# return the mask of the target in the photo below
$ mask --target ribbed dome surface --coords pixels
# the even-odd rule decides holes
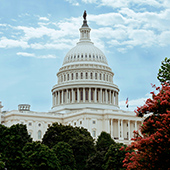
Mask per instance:
[[[106,64],[108,65],[107,60],[105,56],[101,50],[94,46],[95,45],[91,42],[79,42],[79,43],[67,53],[64,59],[63,65],[66,64],[74,62],[82,62],[86,61],[93,62],[91,61],[96,62],[97,62],[101,63]]]

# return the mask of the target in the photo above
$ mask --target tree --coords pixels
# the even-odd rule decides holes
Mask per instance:
[[[163,62],[162,60],[162,64],[160,69],[159,70],[158,77],[157,75],[158,80],[162,83],[166,82],[170,83],[170,58],[167,58],[167,56]]]
[[[64,142],[59,142],[52,148],[56,155],[59,160],[61,166],[61,170],[75,170],[76,166],[75,158],[74,157],[73,152],[70,145]]]
[[[96,149],[99,151],[106,151],[106,153],[111,144],[115,144],[115,141],[111,138],[110,134],[109,134],[105,132],[101,132],[101,133],[98,137],[96,144]]]
[[[2,161],[1,154],[0,155],[0,170],[5,168],[5,163]]]
[[[89,157],[86,162],[86,169],[89,170],[87,169],[94,170],[103,170],[102,164],[103,166],[104,162],[104,158],[107,151],[110,146],[110,145],[115,144],[115,141],[111,138],[110,134],[109,134],[105,132],[101,132],[101,133],[98,137],[98,138],[96,142],[96,152],[89,156]]]
[[[125,157],[125,153],[126,155],[127,151],[125,151],[125,147],[126,149],[127,146],[121,143],[114,143],[116,144],[111,144],[106,154],[105,155],[104,159],[105,163],[103,166],[104,168],[104,170],[123,170],[126,168],[123,168],[123,161]],[[123,147],[124,149],[120,149]]]
[[[148,99],[145,104],[141,107],[137,109],[137,115],[141,115],[149,113],[153,113],[146,119],[141,127],[140,132],[135,132],[134,141],[131,145],[127,147],[127,150],[133,150],[131,149],[137,150],[130,153],[127,153],[125,158],[123,162],[125,168],[126,166],[127,170],[136,169],[141,170],[145,169],[164,170],[170,169],[170,88],[169,84],[164,83],[166,84],[161,86],[163,87],[161,88],[157,88],[155,89],[159,91],[156,95],[153,91],[152,94],[152,99]]]
[[[38,142],[31,142],[33,143],[28,143],[24,146],[23,151],[23,161],[22,165],[24,170],[31,170],[29,169],[36,170],[60,170],[60,164],[58,159],[54,151],[47,146]]]
[[[22,149],[25,145],[27,142],[31,142],[32,140],[30,136],[28,134],[26,127],[26,125],[18,124],[14,125],[13,125],[10,127],[9,128],[2,125],[0,125],[0,151],[2,158],[2,160],[5,164],[5,168],[15,170],[22,169],[21,165],[22,161]]]
[[[91,154],[95,151],[94,142],[94,141],[87,129],[77,127],[75,128],[71,126],[65,126],[61,124],[55,123],[53,125],[48,128],[42,140],[43,144],[45,144],[51,148],[56,144],[59,142],[63,142],[61,141],[68,143],[71,147],[73,151],[74,156],[76,161],[76,166],[78,170],[83,170],[85,166],[86,160],[90,154]]]

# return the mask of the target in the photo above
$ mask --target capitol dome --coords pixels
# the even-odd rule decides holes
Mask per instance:
[[[93,42],[91,42],[90,35],[91,30],[87,24],[87,21],[85,17],[82,27],[79,29],[80,33],[80,39],[76,46],[71,49],[66,55],[63,62],[62,66],[57,74],[58,80],[58,84],[54,85],[52,89],[53,103],[52,110],[59,111],[66,110],[70,111],[71,110],[75,110],[85,108],[112,109],[118,109],[118,93],[119,91],[118,86],[113,83],[113,78],[114,74],[109,66],[106,58],[103,52],[95,46]]]

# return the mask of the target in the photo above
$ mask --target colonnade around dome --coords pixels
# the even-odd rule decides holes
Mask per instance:
[[[110,89],[96,88],[92,88],[84,87],[82,88],[72,88],[64,89],[53,92],[53,107],[64,104],[85,103],[92,103],[105,104],[118,106],[118,92],[115,91]]]

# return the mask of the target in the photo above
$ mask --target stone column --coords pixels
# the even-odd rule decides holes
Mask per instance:
[[[58,92],[56,92],[56,97],[55,98],[56,102],[55,100],[55,105],[59,104],[58,103],[58,94],[57,96]]]
[[[73,87],[71,91],[72,91],[72,104],[74,102],[73,93]]]
[[[130,120],[128,120],[128,137],[130,141],[131,139],[130,126]]]
[[[107,119],[107,127],[108,125],[107,133],[111,134],[110,133],[110,119]]]
[[[95,87],[94,96],[94,101],[96,104],[97,100],[96,101],[97,97],[96,89]]]
[[[112,139],[113,137],[113,119],[111,119],[111,135],[110,133]]]
[[[86,98],[85,93],[85,88],[83,88],[83,102],[85,102],[85,96]]]
[[[114,106],[114,92],[113,90],[112,97],[112,103]]]
[[[89,88],[89,102],[91,102],[91,88]]]
[[[110,100],[109,104],[111,104],[111,90],[109,90],[109,100]]]
[[[77,88],[77,102],[80,102],[80,97],[79,88]]]
[[[100,90],[100,103],[102,103],[102,98],[103,100],[102,95],[102,87]]]
[[[66,96],[65,94],[66,100],[65,100],[67,104],[68,102],[68,88],[66,91]]]
[[[58,106],[60,103],[60,91],[58,91]]]
[[[120,119],[118,119],[118,139],[120,139]]]
[[[124,137],[123,132],[123,120],[121,118],[121,136],[122,140],[124,138],[123,135]]]
[[[105,92],[106,98],[106,104],[108,104],[108,93],[106,88]]]
[[[61,92],[61,104],[63,104],[63,89]]]

